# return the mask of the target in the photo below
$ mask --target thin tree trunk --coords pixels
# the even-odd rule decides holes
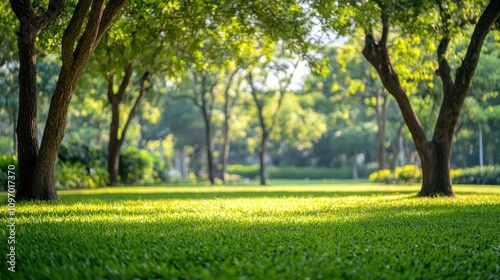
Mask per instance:
[[[202,110],[205,126],[205,132],[206,152],[208,168],[208,173],[210,184],[214,185],[215,181],[213,166],[213,158],[211,146],[212,146],[211,136],[210,121],[209,115],[207,114],[206,109]]]
[[[121,142],[118,136],[119,128],[119,121],[120,115],[119,104],[112,103],[112,117],[110,129],[110,139],[108,143],[108,170],[109,180],[108,184],[111,186],[115,186],[118,182],[119,164],[120,158],[120,154]]]
[[[126,123],[120,135],[119,136],[120,118],[120,112],[119,107],[123,100],[132,74],[132,62],[130,62],[125,69],[125,73],[117,93],[114,93],[113,88],[114,81],[112,76],[108,76],[108,99],[112,106],[112,119],[110,129],[110,138],[108,146],[108,163],[109,185],[114,186],[118,183],[118,179],[120,159],[120,150],[126,138],[126,135],[133,119],[139,110],[140,105],[145,95],[149,88],[144,85],[148,78],[149,74],[147,71],[139,81],[140,85],[139,95],[136,100],[129,114],[128,114]]]
[[[263,137],[261,139],[259,155],[260,164],[259,169],[260,185],[264,186],[265,185],[267,184],[267,174],[266,170],[267,166],[267,146],[268,138],[267,133],[264,133]]]
[[[385,135],[387,119],[388,95],[382,97],[383,89],[377,90],[376,101],[377,102],[376,107],[378,130],[377,134],[378,138],[378,152],[377,152],[379,164],[379,170],[384,170],[386,167],[386,162],[385,139]],[[382,104],[381,102],[382,99]]]
[[[222,158],[221,162],[222,164],[221,169],[221,173],[223,183],[227,184],[226,171],[229,159],[230,147],[230,128],[231,108],[235,105],[236,98],[234,98],[232,104],[230,104],[229,89],[230,91],[231,84],[234,77],[239,70],[240,69],[236,69],[230,76],[225,88],[224,95],[224,105],[223,109],[224,113],[224,130],[222,152]]]
[[[352,179],[358,179],[358,170],[357,157],[358,153],[356,153],[358,152],[354,153],[353,158],[352,176]]]
[[[224,130],[222,156],[222,164],[221,168],[222,178],[223,183],[225,184],[227,183],[226,172],[227,167],[229,159],[230,147],[230,129],[227,111],[225,109],[224,116],[225,114],[224,126]],[[225,107],[227,106],[225,101]]]

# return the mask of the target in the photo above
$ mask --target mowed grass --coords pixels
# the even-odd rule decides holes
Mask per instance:
[[[17,205],[16,254],[17,258],[16,273],[8,273],[5,260],[0,263],[1,279],[500,279],[500,187],[456,186],[457,198],[416,198],[419,186],[378,186],[367,184],[309,184],[304,186],[293,185],[233,187],[125,187],[59,192],[60,201],[55,203],[22,203]],[[0,231],[3,240],[0,245],[4,259],[7,252],[7,221],[2,219]]]

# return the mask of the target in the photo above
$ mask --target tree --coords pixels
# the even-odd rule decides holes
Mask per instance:
[[[233,115],[233,108],[237,100],[237,96],[231,97],[230,92],[232,83],[235,76],[238,72],[240,68],[236,68],[230,74],[224,89],[224,102],[223,109],[224,119],[223,138],[221,160],[221,174],[223,183],[227,183],[226,173],[227,167],[229,161],[230,145],[230,141],[231,129],[230,122]]]
[[[62,64],[57,85],[52,97],[46,124],[41,143],[38,148],[37,125],[36,48],[36,39],[39,32],[62,13],[66,3],[64,0],[50,0],[46,11],[36,16],[36,10],[29,1],[20,1],[10,0],[11,6],[20,23],[18,35],[19,67],[19,115],[17,128],[19,156],[19,170],[20,180],[16,195],[18,200],[57,200],[57,194],[55,188],[55,168],[59,146],[64,135],[65,123],[68,106],[77,83],[90,57],[99,42],[127,1],[123,0],[112,0],[105,4],[103,0],[79,0],[65,29],[62,39],[61,59]]]
[[[286,60],[286,56],[292,55],[283,50],[274,57],[274,61],[264,49],[264,55],[257,59],[264,59],[263,64],[256,67],[253,67],[247,70],[247,82],[250,88],[250,93],[254,102],[257,111],[257,115],[261,132],[261,136],[259,146],[259,156],[260,162],[259,173],[261,185],[266,185],[267,174],[266,169],[268,150],[268,144],[271,134],[277,123],[277,118],[283,103],[283,101],[291,83],[298,64],[299,60]],[[277,86],[275,90],[268,87],[270,75],[276,80]],[[258,72],[259,82],[254,78]]]
[[[480,18],[472,17],[482,5],[473,1],[469,2],[467,8],[461,7],[462,3],[456,3],[452,1],[424,1],[417,3],[410,1],[401,1],[394,3],[387,1],[368,2],[354,9],[350,6],[352,1],[343,1],[341,6],[352,12],[352,19],[365,30],[365,42],[363,50],[363,55],[377,71],[387,91],[396,99],[406,124],[411,134],[422,164],[423,181],[419,196],[454,196],[450,175],[450,163],[453,138],[454,131],[477,65],[484,40],[500,15],[500,1],[493,0],[484,8]],[[438,66],[436,73],[443,85],[443,97],[438,118],[434,128],[432,139],[427,139],[424,129],[410,102],[408,95],[392,62],[388,44],[391,26],[398,26],[410,34],[434,35],[425,32],[434,28],[438,36],[437,58]],[[465,56],[456,71],[454,80],[451,67],[446,54],[451,40],[471,22],[477,19]],[[374,28],[378,24],[382,28],[380,38],[376,39]],[[436,18],[435,10],[439,11]],[[366,20],[367,15],[371,20]]]

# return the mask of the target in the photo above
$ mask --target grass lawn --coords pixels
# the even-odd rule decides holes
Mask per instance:
[[[457,198],[415,198],[419,186],[381,186],[340,182],[333,184],[314,182],[302,186],[288,181],[289,185],[216,187],[123,187],[59,192],[60,201],[53,203],[19,203],[16,207],[16,273],[7,272],[7,219],[2,219],[0,225],[0,248],[4,258],[0,264],[1,279],[343,279],[500,279],[500,187],[456,186]],[[1,196],[4,217],[7,217],[4,192]]]

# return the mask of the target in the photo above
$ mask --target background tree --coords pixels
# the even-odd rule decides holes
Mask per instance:
[[[266,168],[268,153],[268,142],[273,131],[276,125],[278,115],[282,106],[285,95],[288,91],[298,64],[298,60],[293,61],[293,58],[287,60],[286,56],[292,55],[281,49],[279,45],[274,59],[271,58],[271,53],[265,53],[269,50],[264,50],[264,56],[259,56],[259,66],[247,69],[247,82],[249,86],[249,91],[256,108],[261,134],[259,149],[260,166],[259,170],[260,182],[261,185],[266,185],[266,179],[267,177]],[[275,89],[269,86],[270,81],[269,78],[274,80],[277,85]]]

